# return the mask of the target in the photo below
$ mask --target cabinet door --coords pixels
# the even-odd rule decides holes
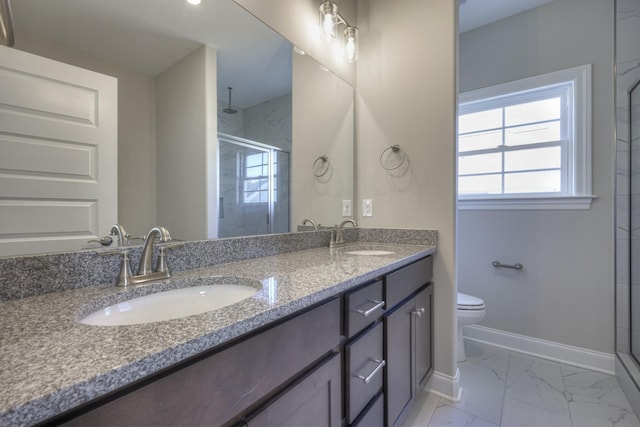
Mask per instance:
[[[415,300],[411,299],[404,303],[400,307],[384,317],[385,333],[385,360],[387,361],[385,379],[386,388],[385,392],[386,410],[386,426],[393,426],[401,420],[404,411],[413,401],[412,362],[412,312],[415,306]]]
[[[432,349],[431,345],[432,333],[432,304],[433,286],[429,286],[420,292],[415,298],[415,308],[414,312],[415,328],[415,334],[414,338],[415,346],[415,382],[416,386],[415,395],[419,394],[419,389],[424,387],[431,369],[432,361]]]
[[[288,389],[272,403],[254,417],[248,420],[246,425],[265,427],[296,426],[341,427],[341,403],[342,399],[340,355],[334,356],[294,386]]]

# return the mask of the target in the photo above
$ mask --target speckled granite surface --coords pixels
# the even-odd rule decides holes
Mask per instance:
[[[97,286],[115,283],[118,277],[121,255],[111,254],[115,248],[109,249],[10,257],[0,257],[0,301],[5,301],[90,286]],[[294,233],[184,242],[183,246],[173,248],[167,251],[168,264],[172,273],[241,260],[321,247],[329,245],[331,231],[324,230],[299,233]],[[361,241],[436,245],[437,232],[432,230],[355,228],[344,228],[343,236],[346,242]],[[143,246],[131,246],[126,248],[130,253],[132,267],[138,265]]]
[[[295,249],[310,239],[324,239],[328,232],[303,233],[290,235],[294,241],[281,243],[267,240],[264,246],[251,252],[246,247],[242,254],[249,255],[243,260],[192,270],[187,268],[203,261],[186,260],[175,269],[174,277],[144,287],[124,290],[111,285],[88,286],[2,302],[0,306],[0,386],[0,425],[30,425],[48,418],[267,324],[436,251],[434,232],[417,238],[422,244],[400,244],[389,236],[381,243],[375,242],[376,231],[370,230],[362,235],[362,241],[348,244],[344,249],[330,250],[325,246],[312,249]],[[200,283],[208,277],[240,277],[259,281],[263,287],[253,297],[219,310],[169,321],[138,325],[110,327],[88,326],[77,322],[83,315],[116,302],[152,292]],[[367,247],[391,250],[394,254],[379,256],[358,256],[345,254],[350,249]],[[206,242],[191,242],[180,250],[194,251]],[[216,259],[232,259],[233,255],[212,251]],[[269,256],[252,255],[261,250],[278,252]],[[41,259],[37,267],[49,272],[51,268]],[[223,239],[232,250],[242,243]],[[357,239],[360,231],[349,237]]]

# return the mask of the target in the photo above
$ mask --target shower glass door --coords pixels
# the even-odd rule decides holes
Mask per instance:
[[[629,204],[630,222],[629,236],[630,240],[630,310],[631,352],[636,361],[640,363],[640,81],[631,88],[629,93],[630,117],[630,139],[629,143],[630,171],[630,200]]]
[[[219,137],[218,176],[219,196],[218,217],[218,237],[233,237],[287,232],[289,224],[289,154],[272,147],[255,142],[233,137]]]

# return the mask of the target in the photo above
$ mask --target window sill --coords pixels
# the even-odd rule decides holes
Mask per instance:
[[[513,196],[487,197],[459,197],[457,206],[458,210],[590,210],[592,201],[598,197],[591,194],[587,196],[537,196],[533,197]]]

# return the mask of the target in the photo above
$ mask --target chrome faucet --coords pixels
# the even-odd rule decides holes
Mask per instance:
[[[130,236],[126,231],[122,225],[118,224],[114,224],[111,229],[109,236],[117,236],[117,246],[128,246]]]
[[[337,227],[335,231],[332,231],[330,243],[330,248],[336,248],[344,246],[343,231],[344,226],[349,223],[356,227],[358,223],[352,219],[348,219],[341,222]]]
[[[156,226],[149,231],[146,237],[144,247],[141,256],[139,267],[137,272],[137,276],[146,276],[155,272],[152,267],[153,246],[158,236],[160,242],[166,242],[172,240],[169,231],[164,227],[160,226]]]
[[[311,219],[305,218],[302,222],[303,227],[305,224],[310,223],[314,230],[318,230],[319,229],[317,224],[312,220]]]
[[[166,258],[166,250],[171,248],[183,246],[184,242],[166,245],[162,245],[159,250],[156,270],[152,269],[153,248],[156,241],[163,242],[168,242],[172,240],[169,232],[165,227],[157,226],[150,230],[145,239],[145,244],[142,251],[139,267],[136,275],[133,275],[130,264],[129,250],[116,249],[108,252],[101,252],[100,255],[107,255],[116,254],[122,256],[122,260],[116,286],[125,287],[132,285],[136,285],[156,280],[165,279],[171,277]],[[115,224],[112,229],[112,235],[118,235],[119,242],[126,241],[124,236],[128,239],[123,227]]]

